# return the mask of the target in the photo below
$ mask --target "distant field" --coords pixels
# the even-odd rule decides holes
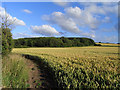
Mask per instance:
[[[85,47],[59,48],[15,48],[13,49],[13,53],[26,54],[34,56],[37,56],[43,59],[44,63],[51,68],[54,72],[57,79],[58,85],[62,87],[65,87],[70,88],[68,87],[75,88],[85,88],[83,87],[91,88],[89,87],[95,88],[102,87],[100,88],[110,87],[114,88],[116,87],[120,87],[120,61],[118,58],[118,48],[116,47],[99,47],[95,46],[93,47],[89,46],[91,47]]]
[[[103,46],[110,46],[113,47],[111,46],[116,47],[120,46],[120,44],[116,44],[110,43],[95,43],[97,44],[101,44]]]

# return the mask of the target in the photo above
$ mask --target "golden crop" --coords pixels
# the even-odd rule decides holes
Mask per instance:
[[[55,71],[55,76],[57,79],[59,86],[63,87],[72,88],[82,88],[86,87],[91,88],[89,87],[95,88],[102,87],[100,88],[108,87],[117,88],[115,87],[120,87],[120,61],[118,57],[118,47],[96,47],[98,46],[91,47],[77,47],[59,48],[14,48],[13,51],[14,53],[27,54],[34,56],[37,56],[42,58],[45,62],[49,64],[53,71]]]

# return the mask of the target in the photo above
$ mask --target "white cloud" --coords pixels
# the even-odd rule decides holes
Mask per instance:
[[[26,9],[22,10],[27,13],[32,13],[30,10]]]
[[[56,36],[57,34],[57,36],[61,34],[54,28],[48,25],[43,25],[41,26],[31,26],[31,28],[34,33],[43,35],[48,36]]]
[[[80,33],[80,31],[76,24],[72,19],[72,18],[65,17],[67,16],[60,12],[54,12],[50,15],[47,15],[43,16],[43,19],[51,23],[56,24],[62,28],[64,30],[68,32],[76,33]]]
[[[13,21],[15,22],[12,24],[17,25],[23,26],[27,24],[23,23],[25,22],[21,20],[16,18],[17,17],[13,17],[9,19],[9,21]]]
[[[52,0],[54,3],[60,6],[64,6],[63,7],[68,5],[68,2],[64,2],[64,0]]]
[[[86,10],[82,10],[78,7],[69,7],[65,9],[65,11],[67,15],[68,16],[73,18],[76,23],[80,26],[86,26],[84,27],[88,26],[92,29],[96,29],[99,23],[97,19],[95,18],[97,17],[93,17],[93,15],[87,11]]]
[[[24,21],[19,19],[15,17],[13,17],[9,14],[6,12],[4,8],[0,7],[0,16],[4,18],[7,16],[8,17],[8,21],[9,23],[13,23],[15,25],[19,25],[24,26],[25,25]]]
[[[109,3],[109,7],[107,3],[106,7],[105,5],[97,6],[97,3],[92,3],[92,6],[91,3],[87,4],[89,3],[85,4],[86,3],[82,4],[84,3],[81,4],[85,6],[84,9],[82,9],[78,7],[69,7],[65,8],[64,12],[65,11],[67,16],[72,17],[75,22],[80,26],[85,26],[85,27],[87,26],[91,28],[92,29],[96,29],[98,28],[100,24],[105,23],[111,22],[110,21],[110,17],[108,17],[108,15],[115,14],[116,16],[118,11],[117,8],[117,4],[116,4],[112,6],[111,7]],[[105,16],[104,20],[101,19],[100,15],[104,15]]]
[[[81,34],[80,32],[80,35],[85,36],[92,38],[95,38],[96,37],[94,33],[90,32],[91,33],[86,32],[82,32]]]
[[[116,2],[117,3],[113,2],[101,2],[97,3],[93,2],[89,3],[88,2],[86,3],[81,3],[79,4],[84,6],[84,11],[86,11],[92,14],[93,15],[98,14],[103,15],[107,15],[107,16],[112,14],[116,14],[117,16],[118,12],[118,3]]]
[[[33,37],[41,37],[38,35],[33,35],[32,33],[32,35],[24,33],[17,33],[13,34],[13,39],[23,38],[27,38],[28,36],[28,38]]]
[[[69,8],[65,8],[65,12],[69,15],[73,17],[80,17],[80,16],[82,12],[82,10],[78,7],[72,8],[74,7],[67,7]]]

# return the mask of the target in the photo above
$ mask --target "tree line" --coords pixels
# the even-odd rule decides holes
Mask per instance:
[[[96,45],[94,41],[95,40],[93,40],[89,38],[78,38],[72,37],[74,38],[59,37],[61,38],[53,37],[40,37],[36,38],[26,38],[14,39],[14,47],[16,48],[31,47],[74,47],[78,46],[76,47],[85,46],[92,46]]]

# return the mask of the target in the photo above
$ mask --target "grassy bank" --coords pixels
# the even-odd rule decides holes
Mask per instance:
[[[4,88],[24,88],[28,87],[27,81],[28,79],[28,71],[29,71],[25,63],[26,59],[24,58],[20,55],[14,54],[10,54],[10,55],[3,58],[3,74],[2,72],[3,76],[3,84]]]

